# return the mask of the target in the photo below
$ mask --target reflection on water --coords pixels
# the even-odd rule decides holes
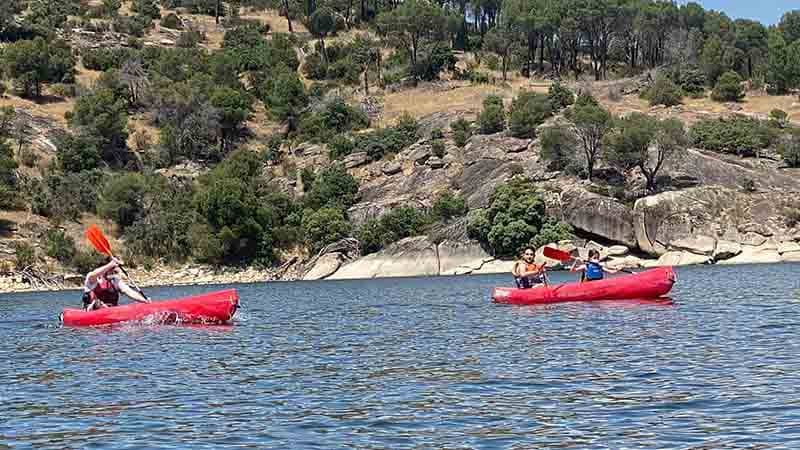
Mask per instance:
[[[0,295],[0,418],[0,445],[37,447],[194,448],[242,447],[273,448],[664,448],[797,447],[800,442],[800,396],[797,391],[800,350],[797,336],[798,265],[683,268],[671,299],[564,304],[523,307],[491,304],[489,295],[493,286],[511,284],[506,276],[261,284],[238,286],[244,306],[233,326],[168,326],[133,324],[101,328],[60,328],[55,320],[61,309],[79,302],[70,293]],[[152,295],[163,298],[202,292],[212,287],[154,289]],[[569,280],[568,274],[554,274],[554,279]]]

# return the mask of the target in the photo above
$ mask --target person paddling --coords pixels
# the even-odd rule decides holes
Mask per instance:
[[[532,248],[525,248],[521,259],[515,263],[512,273],[518,288],[523,289],[527,289],[539,284],[547,285],[545,269],[545,264],[538,265],[533,262],[534,256],[534,252]]]
[[[571,272],[581,271],[581,282],[590,281],[602,280],[605,273],[613,274],[619,272],[617,270],[604,267],[600,262],[600,254],[598,250],[594,249],[590,249],[588,254],[589,260],[582,264],[580,259],[575,259],[575,261],[570,269]]]
[[[150,303],[150,300],[127,285],[121,278],[119,271],[119,267],[123,265],[122,261],[114,257],[109,257],[106,264],[90,272],[86,277],[84,285],[84,291],[82,299],[84,308],[88,311],[118,305],[120,293],[122,293],[134,300],[143,303]]]

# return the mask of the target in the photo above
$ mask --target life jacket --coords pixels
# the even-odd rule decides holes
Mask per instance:
[[[600,263],[588,261],[585,266],[585,280],[588,281],[600,280],[604,278],[604,273]]]
[[[90,292],[91,300],[98,299],[104,303],[111,306],[117,306],[119,299],[119,292],[114,286],[112,282],[102,277],[98,277],[96,287]]]

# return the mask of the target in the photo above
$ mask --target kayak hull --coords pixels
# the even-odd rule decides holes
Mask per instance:
[[[238,308],[239,297],[235,289],[230,289],[176,299],[155,302],[147,304],[143,303],[128,304],[120,306],[104,308],[92,311],[86,311],[82,309],[64,309],[61,318],[62,324],[70,326],[91,326],[106,325],[123,322],[144,320],[153,317],[159,322],[204,323],[217,323],[230,321]]]
[[[654,299],[666,295],[671,289],[676,280],[676,276],[671,267],[661,267],[629,275],[582,283],[569,283],[553,286],[540,286],[528,289],[506,288],[499,287],[493,290],[492,296],[493,302],[500,303],[522,305],[543,304],[576,301],[617,300],[638,299]]]

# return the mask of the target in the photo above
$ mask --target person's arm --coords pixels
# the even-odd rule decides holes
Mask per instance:
[[[123,293],[127,296],[136,301],[142,303],[151,303],[151,301],[143,296],[138,292],[133,289],[129,286],[124,281],[120,280],[117,287],[118,287],[119,291]]]
[[[581,271],[585,270],[585,266],[581,261],[579,258],[576,258],[573,263],[573,264],[570,269],[571,272]]]
[[[521,277],[522,276],[519,272],[519,267],[520,263],[516,261],[512,269],[512,275],[517,278]]]
[[[119,260],[112,258],[110,262],[92,271],[88,275],[87,273],[86,284],[92,283],[93,284],[97,283],[97,279],[98,277],[115,268],[119,265]]]

